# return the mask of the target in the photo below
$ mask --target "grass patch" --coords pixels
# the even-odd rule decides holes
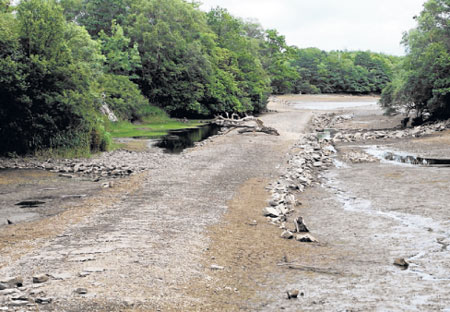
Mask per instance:
[[[168,134],[168,131],[196,127],[202,124],[199,120],[191,120],[187,122],[181,122],[165,116],[152,116],[145,119],[139,123],[132,123],[124,121],[120,121],[115,123],[111,123],[108,130],[114,138],[129,138],[133,137],[154,138],[158,138]]]

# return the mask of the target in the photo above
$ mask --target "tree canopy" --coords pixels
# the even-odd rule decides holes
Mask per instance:
[[[414,111],[419,119],[426,117],[433,119],[450,117],[450,0],[429,0],[424,5],[424,9],[419,16],[415,18],[417,22],[417,27],[404,34],[403,41],[408,53],[396,72],[394,79],[383,91],[381,103],[386,108],[392,110],[403,109],[407,112]]]
[[[17,7],[11,6],[9,1],[0,1],[0,135],[5,139],[0,152],[16,151],[22,153],[49,148],[76,148],[84,150],[105,149],[108,143],[108,137],[99,108],[104,102],[123,120],[135,121],[143,118],[157,106],[173,116],[210,117],[222,113],[254,114],[265,110],[269,94],[304,93],[378,93],[390,81],[397,58],[371,52],[323,51],[314,48],[302,49],[288,45],[283,35],[274,29],[265,30],[258,22],[234,17],[226,9],[217,7],[209,12],[202,12],[195,2],[180,0],[22,0]],[[428,52],[434,55],[442,50],[441,45]],[[437,88],[438,97],[443,96],[445,88]]]

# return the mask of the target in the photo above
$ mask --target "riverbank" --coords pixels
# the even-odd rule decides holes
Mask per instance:
[[[308,127],[313,115],[320,116],[322,111],[294,109],[288,100],[280,98],[269,105],[273,112],[262,116],[265,125],[278,129],[280,137],[258,133],[238,134],[234,131],[222,136],[213,137],[203,144],[177,155],[153,154],[158,162],[143,158],[141,164],[147,168],[133,177],[118,179],[122,183],[94,192],[82,200],[86,208],[73,208],[53,219],[46,217],[34,223],[20,223],[0,228],[1,254],[0,280],[10,277],[22,277],[24,287],[0,291],[0,305],[10,309],[83,311],[87,310],[164,311],[192,311],[285,310],[289,311],[358,310],[391,310],[395,311],[440,310],[450,306],[447,288],[449,236],[446,187],[450,179],[447,169],[428,167],[406,167],[377,159],[372,162],[353,161],[344,155],[354,152],[367,155],[367,148],[413,149],[417,152],[435,150],[437,154],[449,140],[445,131],[418,138],[410,137],[351,142],[334,142],[336,153],[327,147],[333,141],[325,138],[325,145],[305,148],[309,141],[300,142],[300,138],[327,127],[333,119],[342,132],[348,129],[369,129],[396,125],[396,121],[386,117],[373,105],[348,109],[337,107],[338,115],[351,116],[336,119],[329,114],[319,118],[324,124]],[[286,178],[299,187],[284,195],[283,206],[294,195],[293,213],[287,215],[286,224],[273,220],[281,216],[264,216],[263,208],[272,206],[282,210],[270,191],[279,180],[283,184]],[[316,242],[308,243],[280,237],[286,229],[292,230],[292,217],[302,216]],[[404,258],[411,265],[406,271],[392,265],[395,258]],[[33,283],[32,276],[48,274],[48,282]],[[287,300],[286,291],[299,290],[298,298]],[[32,228],[47,234],[32,238]],[[309,186],[300,192],[302,182]]]

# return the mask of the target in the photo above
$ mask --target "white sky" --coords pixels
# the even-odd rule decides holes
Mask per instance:
[[[400,44],[403,32],[416,26],[413,17],[421,12],[424,0],[200,0],[202,4],[201,9],[208,11],[212,8],[219,6],[227,9],[232,15],[246,19],[257,19],[265,29],[273,28],[286,37],[288,45],[295,45],[300,48],[313,47],[328,51],[333,50],[368,50],[396,55],[404,55],[404,48]]]

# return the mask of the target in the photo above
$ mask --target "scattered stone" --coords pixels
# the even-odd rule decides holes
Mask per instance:
[[[56,280],[64,280],[69,279],[73,276],[69,273],[51,273],[53,274],[48,275],[52,278]]]
[[[1,283],[0,284],[0,291],[3,290],[7,289],[8,287],[8,285]]]
[[[35,301],[36,303],[41,304],[50,304],[53,300],[53,298],[36,298]]]
[[[263,210],[263,215],[268,217],[275,218],[279,217],[280,216],[280,212],[276,209],[271,207],[265,207]]]
[[[299,294],[299,290],[295,289],[294,290],[290,290],[286,291],[287,295],[288,300],[289,299],[293,299],[297,298]]]
[[[74,292],[77,294],[83,295],[88,293],[87,289],[85,288],[77,288]]]
[[[274,200],[270,200],[269,203],[270,206],[275,207],[279,205],[281,203],[278,201]]]
[[[5,296],[17,294],[19,292],[15,289],[9,288],[8,289],[0,290],[0,296]]]
[[[226,269],[222,266],[216,265],[217,264],[212,264],[210,267],[211,270],[223,270]]]
[[[309,230],[303,220],[303,217],[300,216],[294,220],[294,225],[297,233],[305,232],[309,232]]]
[[[1,280],[0,279],[0,283],[5,285],[9,288],[22,287],[23,285],[23,278],[19,277],[10,278],[12,277],[8,278],[5,279]]]
[[[47,274],[41,274],[39,275],[33,276],[33,283],[43,283],[48,281],[49,277]]]
[[[21,295],[19,296],[10,298],[12,299],[10,300],[17,301],[29,301],[29,297],[28,297],[25,295]]]
[[[257,221],[255,220],[252,221],[247,223],[249,226],[257,226]]]
[[[420,137],[434,133],[432,132],[444,131],[449,124],[448,121],[444,121],[433,124],[431,124],[398,130],[387,130],[383,131],[379,130],[360,130],[355,133],[353,129],[351,132],[344,133],[340,132],[336,133],[332,139],[333,142],[347,142],[362,141],[381,139],[389,138],[398,139],[406,137]]]
[[[399,258],[395,259],[393,264],[400,267],[405,270],[409,267],[409,263],[403,258]]]
[[[300,234],[296,235],[296,240],[300,242],[309,242],[307,243],[314,242],[318,242],[312,235],[308,234]]]
[[[293,233],[288,230],[286,230],[282,232],[281,237],[285,239],[292,239],[294,235],[293,234]]]

